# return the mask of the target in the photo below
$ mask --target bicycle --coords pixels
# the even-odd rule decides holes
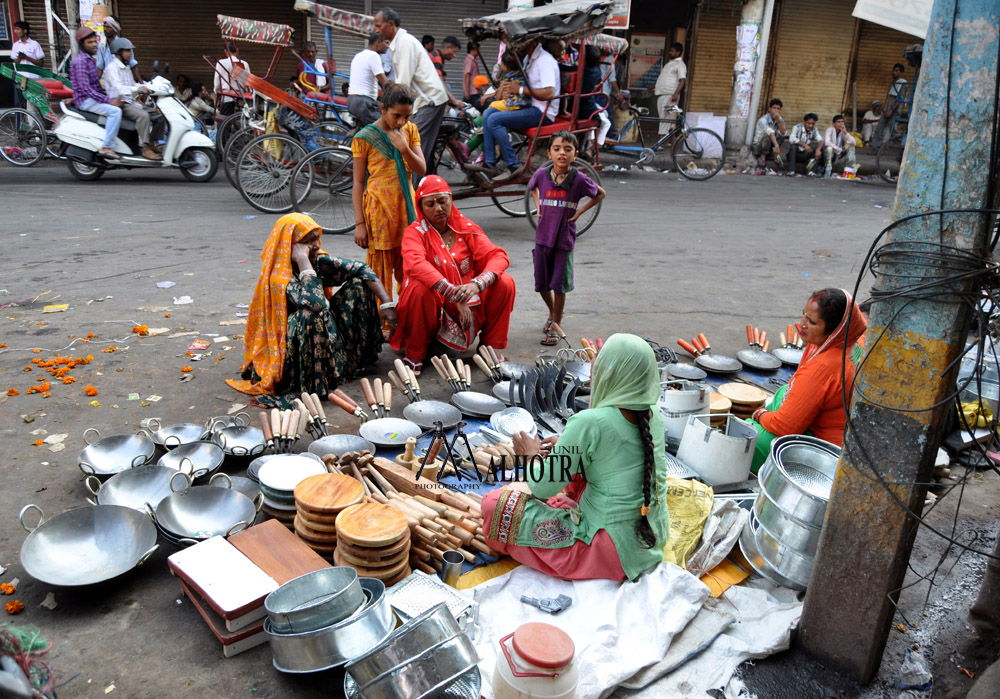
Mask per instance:
[[[685,119],[682,109],[674,104],[668,111],[675,114],[677,118],[666,118],[648,117],[648,108],[626,105],[626,109],[632,114],[632,118],[623,126],[619,133],[626,133],[635,128],[639,145],[624,145],[620,140],[609,147],[614,152],[635,157],[637,164],[650,163],[656,153],[672,142],[671,155],[674,166],[682,176],[692,180],[706,180],[717,174],[723,167],[725,152],[723,141],[719,135],[708,129],[690,126]],[[664,123],[672,125],[655,143],[647,147],[641,126],[642,123]]]

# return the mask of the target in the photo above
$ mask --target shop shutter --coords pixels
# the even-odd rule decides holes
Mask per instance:
[[[783,0],[776,34],[771,37],[776,43],[769,70],[773,77],[769,94],[765,98],[777,97],[783,101],[783,116],[789,128],[800,121],[806,112],[816,112],[819,117],[818,127],[823,128],[829,124],[833,115],[841,112],[854,34],[855,20],[851,14],[854,4],[837,2],[815,2],[811,0]],[[762,111],[767,107],[762,99]]]
[[[225,52],[216,17],[220,14],[290,25],[294,30],[295,49],[299,50],[305,40],[306,15],[294,10],[292,1],[278,2],[271,0],[212,0],[172,0],[168,3],[152,3],[142,0],[119,0],[118,8],[124,35],[135,44],[140,63],[140,70],[144,78],[150,76],[153,61],[170,64],[170,80],[182,73],[188,75],[193,82],[204,82],[211,90],[213,70],[201,56],[225,57]],[[275,50],[274,46],[237,41],[241,58],[249,64],[253,73],[264,77]],[[289,49],[285,49],[271,83],[284,90],[296,69],[297,60]]]
[[[366,47],[367,42],[364,38],[331,28],[332,56],[336,66],[336,71],[345,74],[349,74],[350,64],[354,56]],[[315,18],[309,17],[309,38],[316,43],[319,56],[326,61],[326,41],[324,27]],[[365,0],[337,0],[331,3],[339,9],[350,12],[365,13]],[[344,78],[336,78],[334,82],[334,89],[338,95]]]
[[[45,61],[44,68],[52,70],[51,57],[44,2],[40,0],[22,0],[19,6],[19,16],[23,21],[27,21],[31,27],[31,37],[40,44],[45,53]],[[58,24],[54,22],[54,34],[56,38],[57,46],[61,46],[63,51],[70,51],[70,39]],[[52,11],[66,23],[65,3],[52,2]],[[68,64],[66,72],[68,75]]]
[[[901,63],[907,67],[904,77],[911,83],[914,76],[914,71],[903,57],[903,49],[907,46],[920,42],[919,38],[879,25],[864,21],[861,26],[854,78],[857,84],[857,104],[859,119],[870,107],[872,100],[879,99],[884,101],[892,79],[891,75],[892,67],[895,63]]]
[[[733,82],[733,73],[736,54],[737,29],[741,16],[741,3],[736,0],[705,2],[699,9],[688,83],[688,110],[692,112],[712,112],[718,115],[728,115]]]

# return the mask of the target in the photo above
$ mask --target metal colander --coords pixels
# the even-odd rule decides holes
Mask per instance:
[[[805,491],[820,498],[829,498],[833,484],[833,479],[827,475],[815,469],[803,464],[784,460],[782,464],[788,479]]]
[[[458,619],[471,608],[476,606],[475,602],[434,578],[421,573],[414,573],[388,590],[388,598],[391,606],[406,619],[416,617],[441,603],[445,603],[454,618]]]

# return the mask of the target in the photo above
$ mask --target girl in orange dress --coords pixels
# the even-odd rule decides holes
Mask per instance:
[[[376,273],[389,293],[393,294],[393,276],[396,280],[396,292],[400,291],[403,278],[401,248],[403,230],[416,219],[412,175],[422,176],[426,169],[418,130],[410,120],[414,100],[412,92],[404,85],[390,84],[385,87],[381,100],[382,116],[376,122],[361,129],[351,143],[354,160],[354,184],[352,195],[356,223],[355,244],[368,250],[366,262]]]

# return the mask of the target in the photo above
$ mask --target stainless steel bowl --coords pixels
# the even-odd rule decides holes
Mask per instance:
[[[423,400],[406,405],[403,411],[404,418],[414,423],[425,430],[433,428],[436,422],[441,422],[444,428],[448,429],[457,425],[462,420],[462,412],[454,406],[441,401],[431,400]]]
[[[200,540],[219,535],[225,536],[250,526],[255,518],[257,509],[249,498],[234,490],[211,486],[195,486],[184,490],[173,493],[163,499],[154,507],[146,508],[158,526],[170,532],[175,538]]]
[[[273,634],[305,633],[333,625],[357,612],[367,601],[355,568],[339,566],[319,570],[298,577],[282,585],[267,596],[264,602]]]
[[[754,513],[751,509],[750,515],[741,533],[739,540],[740,549],[746,559],[758,573],[778,584],[799,591],[805,590],[805,586],[787,578],[776,571],[761,555],[756,542],[756,533],[758,526]]]
[[[781,542],[774,532],[769,531],[760,521],[756,519],[755,541],[759,552],[775,572],[804,588],[808,585],[815,559]]]
[[[258,510],[262,501],[262,494],[261,489],[257,481],[248,478],[236,476],[230,476],[225,473],[216,473],[209,481],[209,485],[217,487],[222,487],[229,488],[244,495],[252,501]]]
[[[351,434],[335,434],[321,437],[310,444],[307,451],[319,457],[333,455],[339,458],[349,452],[360,452],[365,451],[376,452],[376,444],[360,436]]]
[[[30,533],[21,547],[20,560],[28,574],[43,583],[66,587],[88,585],[110,580],[131,570],[144,562],[156,551],[157,530],[146,514],[124,507],[113,505],[88,506],[70,510],[45,521],[42,510],[31,503],[22,509],[19,516],[22,526]],[[39,525],[30,528],[25,522],[25,514],[32,509],[37,510],[40,518]]]
[[[152,440],[157,446],[161,446],[168,450],[173,449],[182,445],[200,441],[206,438],[209,434],[209,429],[203,425],[196,423],[179,423],[163,427],[159,418],[151,418],[146,421],[147,429]]]
[[[361,424],[359,428],[359,435],[379,446],[388,447],[403,447],[408,437],[419,437],[423,430],[413,421],[398,418],[389,417],[372,420]]]
[[[158,465],[181,471],[187,472],[197,481],[211,476],[222,466],[225,456],[223,449],[217,443],[206,441],[196,441],[174,448],[162,455],[158,461]]]
[[[88,445],[78,455],[78,466],[86,475],[94,475],[102,479],[124,470],[148,463],[153,457],[155,450],[155,444],[146,434],[117,435],[102,438],[96,428],[89,428],[84,433],[84,439]],[[87,435],[92,432],[97,435],[96,441],[90,442]]]
[[[155,505],[176,490],[181,490],[192,485],[188,474],[162,466],[149,464],[120,472],[103,483],[96,476],[86,476],[85,487],[95,496],[97,505],[117,505],[143,511],[147,502]]]
[[[379,645],[392,631],[395,625],[395,618],[386,596],[384,584],[378,580],[362,577],[359,584],[364,591],[367,601],[361,611],[333,625],[303,633],[281,634],[275,633],[269,617],[264,619],[264,630],[267,635],[272,653],[274,667],[281,672],[297,674],[317,672],[339,666]]]
[[[398,629],[387,639],[364,655],[350,662],[344,669],[357,684],[360,692],[367,699],[396,699],[400,697],[415,698],[436,696],[476,666],[479,659],[471,642],[459,629],[446,604],[441,603],[412,619]]]

